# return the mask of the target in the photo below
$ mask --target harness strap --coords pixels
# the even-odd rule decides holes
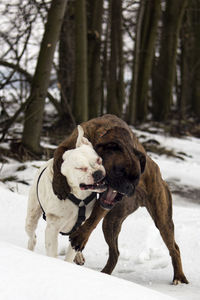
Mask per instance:
[[[62,235],[69,235],[71,234],[78,229],[85,220],[86,219],[85,214],[86,206],[83,206],[79,207],[79,208],[77,221],[71,231],[67,233],[61,232],[59,233]]]
[[[40,174],[37,181],[36,191],[37,193],[37,198],[40,206],[43,213],[43,218],[46,222],[46,215],[44,210],[39,199],[39,195],[38,188],[40,179],[42,175],[46,169],[48,167],[45,167]]]
[[[77,228],[81,226],[81,224],[85,221],[86,217],[85,215],[86,207],[96,196],[97,193],[94,192],[91,194],[83,200],[77,198],[72,194],[70,193],[68,196],[69,200],[79,207],[77,220],[71,231],[67,233],[61,232],[60,233],[60,234],[65,235],[69,235],[74,232]],[[40,174],[37,181],[37,187],[36,185],[37,193],[37,198],[40,206],[43,213],[43,218],[46,222],[46,215],[44,210],[39,199],[39,194],[38,190],[39,182],[41,178],[42,174],[43,174],[47,167],[45,167]],[[84,204],[82,206],[78,206],[82,203]]]
[[[75,204],[78,206],[79,206],[82,201],[84,204],[85,205],[89,204],[95,197],[96,195],[96,193],[94,192],[92,193],[87,197],[83,200],[76,198],[73,194],[69,193],[71,194],[68,194],[68,198]]]

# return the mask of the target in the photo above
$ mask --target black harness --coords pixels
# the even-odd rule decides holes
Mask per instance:
[[[83,200],[77,198],[72,194],[71,193],[68,195],[68,199],[73,202],[73,203],[79,207],[78,215],[77,220],[74,226],[70,232],[66,233],[60,232],[60,234],[65,235],[69,235],[74,232],[77,228],[81,226],[81,224],[85,221],[86,217],[85,215],[86,207],[90,202],[96,198],[97,194],[98,193],[93,192],[93,193]],[[36,190],[37,188],[37,198],[40,205],[41,209],[43,213],[43,218],[46,222],[46,215],[44,210],[39,199],[39,197],[38,188],[40,179],[43,173],[46,169],[45,167],[40,174],[37,181],[37,185]],[[79,205],[82,204],[81,206]]]

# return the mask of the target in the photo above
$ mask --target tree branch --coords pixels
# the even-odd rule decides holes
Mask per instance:
[[[25,76],[26,80],[31,84],[33,76],[25,70],[18,65],[15,64],[10,62],[5,61],[0,59],[0,65],[10,68]],[[47,96],[52,104],[53,104],[57,111],[60,116],[62,115],[62,110],[60,105],[58,101],[57,101],[48,91]],[[2,87],[2,86],[0,87],[1,89]]]

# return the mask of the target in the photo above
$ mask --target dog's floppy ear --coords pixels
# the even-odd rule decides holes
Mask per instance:
[[[88,145],[93,148],[92,145],[87,138],[84,137],[84,131],[81,125],[78,125],[77,127],[78,131],[78,135],[76,143],[76,148],[80,147],[82,145]]]
[[[138,158],[140,162],[141,172],[141,174],[144,172],[146,164],[146,157],[142,152],[137,150],[134,148],[133,151],[134,153]]]
[[[75,148],[75,142],[77,139],[77,129],[75,129],[70,136],[59,145],[54,154],[53,173],[53,180],[52,182],[54,194],[55,193],[59,199],[63,200],[67,198],[71,190],[69,186],[65,176],[61,174],[61,166],[63,162],[63,157],[62,157],[65,151],[70,150]]]
[[[69,193],[70,193],[70,186],[69,186],[66,178],[61,172],[61,166],[63,162],[62,154],[68,149],[66,147],[60,146],[55,152],[54,157],[53,172],[54,172],[52,184],[54,193],[55,193],[60,200],[63,200],[67,198]]]

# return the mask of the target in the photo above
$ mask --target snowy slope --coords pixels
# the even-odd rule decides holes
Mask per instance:
[[[29,187],[23,184],[14,182],[0,183],[0,295],[0,300],[47,299],[101,299],[141,299],[170,299],[169,296],[177,299],[200,300],[200,205],[177,195],[173,195],[174,203],[174,217],[176,240],[181,249],[184,272],[191,284],[175,286],[171,285],[173,275],[170,258],[158,231],[144,208],[139,209],[125,220],[119,239],[120,258],[112,276],[103,275],[99,272],[105,265],[108,253],[100,225],[93,233],[84,252],[86,263],[85,268],[64,262],[62,253],[68,242],[66,237],[59,236],[59,259],[52,259],[45,256],[44,237],[45,222],[41,220],[37,231],[38,241],[36,248],[36,254],[26,250],[27,238],[24,229],[28,191]],[[190,157],[186,157],[184,161],[163,156],[152,155],[161,168],[163,178],[174,182],[180,186],[186,186],[192,189],[199,189],[200,185],[199,171],[200,167],[200,140],[192,138],[178,140],[160,135],[154,136],[147,134],[147,138],[156,138],[161,144],[173,149],[177,152],[182,151],[190,153]],[[31,182],[37,166],[41,165],[41,162],[26,163],[27,169],[18,171],[19,163],[10,160],[10,163],[2,166],[0,175],[1,179],[11,175],[16,175],[21,179]],[[8,191],[9,186],[14,192]],[[161,295],[155,291],[163,293]]]
[[[0,283],[0,289],[1,299],[12,300],[16,299],[25,300],[30,300],[49,299],[47,300],[74,299],[79,300],[86,299],[90,300],[94,299],[133,299],[137,300],[142,299],[150,299],[154,300],[161,299],[166,300],[175,299],[170,297],[148,289],[136,284],[120,279],[100,273],[84,268],[79,267],[56,259],[53,259],[32,253],[29,251],[4,242],[0,242],[0,269],[2,277]]]

